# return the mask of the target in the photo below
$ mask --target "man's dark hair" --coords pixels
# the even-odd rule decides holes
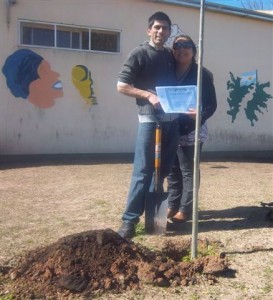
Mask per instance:
[[[155,13],[151,16],[149,17],[148,22],[148,28],[151,28],[153,25],[155,21],[166,21],[171,29],[171,21],[167,14],[166,14],[162,12],[157,12]]]

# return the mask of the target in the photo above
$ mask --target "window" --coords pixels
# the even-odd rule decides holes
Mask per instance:
[[[113,33],[105,31],[92,30],[91,33],[91,47],[93,50],[102,51],[106,51],[104,50],[111,52],[116,52],[115,49],[118,49],[118,45],[119,41],[115,33]]]
[[[75,26],[35,22],[19,20],[20,28],[20,45],[26,45],[48,47],[70,49],[77,49],[82,50],[103,52],[116,53],[120,53],[120,32],[118,31],[101,29],[80,27]]]
[[[23,44],[31,45],[44,46],[54,47],[54,26],[50,25],[46,26],[40,26],[38,23],[36,27],[33,27],[29,24],[24,24],[26,25],[21,28],[21,38],[20,43]]]

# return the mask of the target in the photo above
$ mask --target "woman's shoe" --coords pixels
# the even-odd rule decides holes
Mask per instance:
[[[167,217],[168,219],[173,217],[177,214],[177,210],[172,209],[168,208],[167,215]]]
[[[171,219],[174,223],[185,222],[187,221],[187,216],[184,212],[180,212],[180,211],[176,213]]]

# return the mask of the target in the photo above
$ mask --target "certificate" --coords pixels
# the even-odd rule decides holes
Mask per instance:
[[[197,89],[195,85],[190,85],[188,86],[168,86],[156,87],[156,91],[161,105],[165,113],[186,113],[190,109],[196,109]]]

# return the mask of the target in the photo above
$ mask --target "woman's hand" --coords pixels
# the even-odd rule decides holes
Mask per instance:
[[[185,114],[191,118],[195,120],[196,118],[197,110],[195,109],[190,109],[186,112],[183,113]]]

